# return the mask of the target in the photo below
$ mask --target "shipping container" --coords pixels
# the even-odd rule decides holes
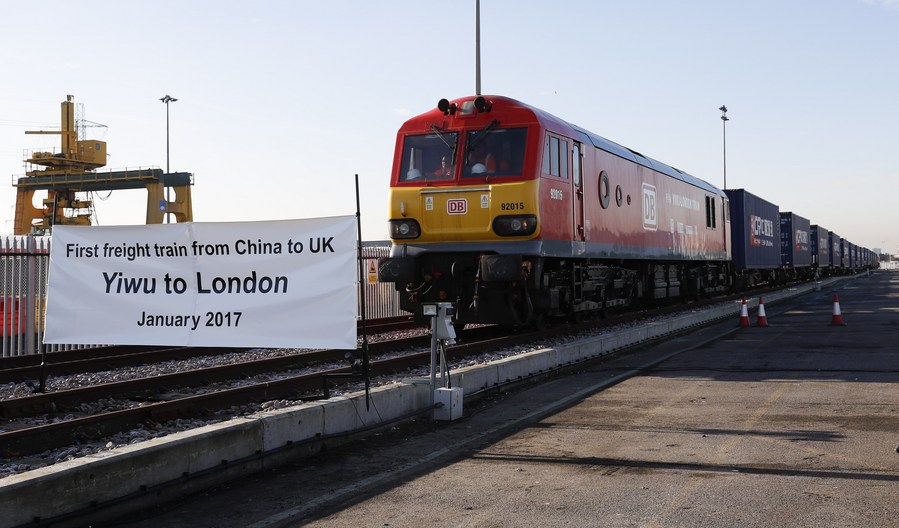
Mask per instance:
[[[837,268],[841,267],[840,253],[841,249],[841,237],[833,231],[829,231],[828,237],[830,250],[829,260],[831,268]]]
[[[848,268],[849,261],[848,256],[848,246],[849,242],[845,238],[839,237],[838,249],[837,247],[834,254],[834,267],[844,269]]]
[[[831,267],[830,244],[829,230],[821,226],[815,225],[811,225],[811,246],[812,264],[822,268],[827,268]]]
[[[775,269],[781,266],[779,207],[742,189],[725,190],[730,202],[732,250],[733,264],[736,269]]]
[[[783,266],[794,268],[808,267],[812,264],[811,241],[811,225],[809,220],[790,212],[780,212],[781,262]]]

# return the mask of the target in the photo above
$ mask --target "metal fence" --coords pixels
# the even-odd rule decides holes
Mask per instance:
[[[46,278],[49,265],[49,237],[21,236],[19,237],[4,237],[0,243],[0,309],[2,320],[2,344],[0,344],[0,355],[4,357],[31,354],[39,350],[44,317],[47,286]]]
[[[409,314],[400,309],[399,304],[400,299],[393,283],[381,283],[377,281],[377,259],[389,256],[390,247],[386,242],[376,245],[363,245],[362,250],[362,260],[364,283],[364,294],[366,306],[365,315],[367,319],[372,319],[405,315]],[[361,314],[362,299],[358,299],[357,314]]]
[[[0,357],[18,356],[38,353],[89,347],[98,345],[45,345],[42,340],[45,321],[50,247],[50,237],[29,235],[0,237],[0,315],[3,319],[0,348]],[[384,243],[368,243],[362,247],[361,274],[364,283],[365,313],[367,319],[372,319],[404,315],[399,306],[399,298],[392,283],[381,283],[377,281],[377,258],[389,256],[389,246]],[[357,318],[362,314],[362,299],[357,295]]]

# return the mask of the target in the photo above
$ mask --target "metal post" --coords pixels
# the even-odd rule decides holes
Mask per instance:
[[[429,402],[430,409],[433,409],[435,404],[436,374],[437,364],[436,366],[438,341],[437,332],[437,317],[436,315],[431,318],[431,345],[430,368]]]
[[[476,50],[475,64],[476,72],[476,91],[475,95],[481,95],[481,78],[480,55],[480,4],[479,0],[476,0],[476,26],[475,30]]]
[[[722,113],[721,120],[722,118],[723,134],[723,188],[727,190],[726,175],[726,122],[730,119],[726,116],[728,108],[723,104],[719,109]]]
[[[359,273],[359,290],[361,309],[362,353],[362,367],[365,386],[366,402],[366,410],[370,410],[370,384],[369,361],[369,347],[366,324],[367,319],[366,314],[365,289],[364,276],[364,263],[362,247],[361,212],[358,173],[355,177],[356,207],[357,233],[357,262]]]
[[[28,234],[26,240],[26,274],[25,278],[26,282],[25,289],[25,323],[24,330],[26,333],[24,337],[26,350],[26,354],[33,354],[37,352],[37,335],[38,331],[37,322],[35,318],[36,297],[38,296],[37,261],[36,241],[34,235]]]
[[[165,212],[165,223],[169,223],[168,204],[170,201],[170,189],[166,184],[165,177],[170,172],[170,168],[169,161],[170,163],[169,120],[169,103],[177,101],[179,99],[166,95],[160,99],[166,106],[166,173],[163,177],[162,182],[165,192],[165,199],[166,203]]]

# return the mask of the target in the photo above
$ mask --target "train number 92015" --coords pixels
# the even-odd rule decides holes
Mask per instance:
[[[500,207],[502,211],[510,211],[525,210],[525,202],[502,202]]]

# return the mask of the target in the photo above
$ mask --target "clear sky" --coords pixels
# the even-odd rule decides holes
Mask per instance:
[[[59,104],[71,93],[84,107],[84,118],[108,128],[88,128],[88,137],[108,142],[108,169],[166,166],[166,111],[159,99],[167,94],[179,99],[170,106],[171,170],[195,173],[194,221],[246,221],[355,214],[354,174],[360,174],[363,240],[386,239],[388,177],[397,129],[406,118],[432,108],[441,97],[451,99],[475,93],[474,0],[305,1],[91,0],[0,0],[0,175],[1,233],[11,233],[15,199],[13,176],[24,175],[23,150],[59,146],[59,136],[25,135],[23,131],[59,127]],[[727,105],[727,186],[745,189],[868,248],[899,249],[899,0],[573,0],[569,1],[481,0],[482,93],[513,97],[719,186],[723,184],[723,133],[718,106]],[[100,225],[144,223],[146,192],[139,190],[94,196]]]

